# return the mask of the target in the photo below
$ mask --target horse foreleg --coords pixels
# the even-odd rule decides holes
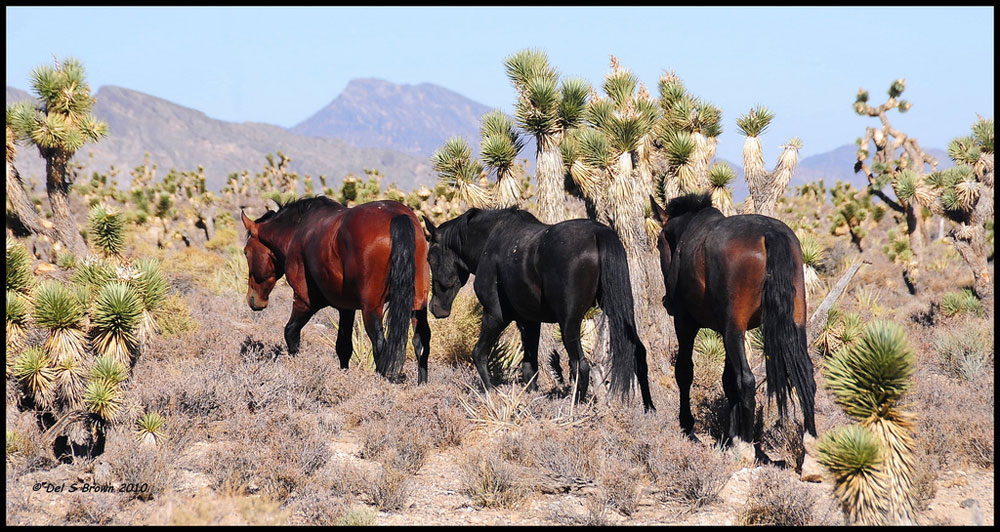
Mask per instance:
[[[487,364],[489,355],[504,329],[505,329],[509,322],[504,322],[503,320],[488,313],[484,312],[482,319],[480,337],[473,350],[473,356],[474,362],[487,391],[492,388],[492,383]]]
[[[353,309],[340,309],[339,314],[338,333],[336,341],[336,350],[340,363],[341,369],[348,369],[353,350],[353,329],[356,311]]]
[[[589,383],[590,366],[584,355],[580,338],[581,321],[577,320],[570,320],[560,325],[563,343],[569,357],[570,375],[571,382],[576,382],[577,390],[577,395],[575,400],[581,401],[585,398]]]
[[[524,355],[522,362],[522,378],[530,390],[537,390],[538,354],[538,350],[540,334],[540,322],[526,322],[518,321],[517,325],[520,331]]]
[[[674,321],[675,325],[675,332],[678,339],[678,352],[675,364],[674,372],[680,395],[679,420],[683,432],[691,438],[697,440],[694,434],[694,419],[691,411],[690,396],[690,390],[693,380],[693,350],[694,340],[698,330],[696,326],[688,323],[681,316],[677,316]]]
[[[429,352],[429,346],[431,334],[427,318],[427,308],[414,311],[414,316],[412,320],[414,331],[412,342],[413,347],[418,366],[418,384],[427,382],[427,376]]]
[[[730,408],[730,423],[728,434],[730,438],[738,436],[747,443],[753,443],[756,383],[752,372],[746,359],[744,348],[744,332],[734,327],[728,327],[724,335],[724,341],[726,353],[726,367],[723,376],[723,382]]]
[[[284,329],[284,335],[289,355],[293,355],[297,354],[300,344],[300,331],[316,312],[307,304],[296,297],[293,303],[291,315]]]

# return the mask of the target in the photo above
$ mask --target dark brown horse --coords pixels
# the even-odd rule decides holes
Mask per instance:
[[[268,297],[277,280],[284,274],[294,293],[291,316],[283,331],[290,355],[298,352],[301,329],[317,311],[327,306],[338,308],[340,316],[336,349],[342,368],[346,369],[352,353],[351,337],[356,310],[360,309],[366,331],[372,343],[377,372],[392,378],[401,370],[405,356],[405,344],[411,320],[415,328],[413,343],[418,363],[418,382],[426,382],[430,335],[426,311],[430,278],[426,257],[428,247],[419,222],[412,210],[397,201],[378,201],[348,208],[326,196],[295,200],[252,221],[241,212],[248,235],[245,251],[249,269],[247,304],[255,311],[263,310],[268,304]],[[388,315],[385,333],[382,325],[383,307],[388,302]]]
[[[672,199],[663,210],[651,197],[652,209],[663,226],[658,242],[666,293],[662,303],[673,317],[679,345],[675,374],[680,392],[680,426],[692,438],[694,422],[690,408],[690,388],[693,377],[692,351],[696,334],[701,327],[710,328],[723,336],[726,353],[722,384],[729,404],[728,442],[737,437],[753,444],[755,407],[755,379],[744,353],[744,335],[747,330],[762,326],[768,396],[776,396],[779,414],[784,417],[788,395],[793,387],[797,392],[806,430],[815,437],[814,404],[815,386],[812,363],[807,353],[806,332],[806,304],[800,243],[790,228],[778,219],[754,214],[726,217],[712,205],[710,196],[692,194]]]

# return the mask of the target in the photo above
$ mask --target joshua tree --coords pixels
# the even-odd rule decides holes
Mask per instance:
[[[980,117],[972,127],[972,135],[953,139],[948,146],[949,156],[957,165],[942,172],[934,173],[926,178],[935,193],[937,201],[932,204],[932,209],[958,225],[947,234],[959,253],[969,266],[974,276],[974,290],[980,298],[992,297],[993,291],[993,282],[989,275],[988,260],[993,251],[991,235],[994,212],[993,198],[994,190],[993,168],[994,120]]]
[[[869,182],[868,192],[882,200],[888,207],[905,219],[905,233],[914,256],[913,261],[904,266],[904,277],[909,285],[916,286],[916,278],[919,271],[919,263],[924,247],[924,238],[921,223],[921,207],[932,208],[933,195],[926,180],[925,166],[930,166],[932,172],[936,170],[937,160],[923,150],[915,139],[894,128],[889,121],[888,112],[896,108],[902,113],[908,111],[912,105],[906,100],[898,99],[905,89],[905,79],[897,79],[890,85],[887,101],[875,108],[868,103],[869,96],[867,90],[859,89],[854,106],[855,113],[864,116],[877,117],[881,124],[879,128],[866,127],[865,136],[857,141],[859,148],[854,168],[855,172],[863,171]],[[867,164],[870,144],[875,145],[875,152],[871,157],[871,165]],[[888,185],[895,196],[895,201],[884,190]]]
[[[877,222],[885,212],[880,206],[872,207],[871,202],[871,195],[863,194],[848,183],[844,183],[838,180],[834,187],[830,189],[831,200],[835,208],[830,229],[832,234],[843,234],[839,231],[846,231],[851,236],[851,241],[859,252],[863,252],[863,238],[868,234],[863,224],[870,216]]]
[[[481,155],[486,167],[492,170],[496,175],[497,181],[493,196],[495,206],[500,208],[519,205],[521,197],[520,179],[514,174],[516,157],[525,144],[511,122],[501,111],[495,110],[481,117]]]
[[[88,141],[97,141],[107,134],[107,125],[95,119],[91,112],[95,100],[86,81],[82,64],[75,59],[69,58],[54,66],[38,66],[32,73],[31,85],[38,98],[37,107],[27,102],[20,102],[7,111],[8,125],[15,139],[25,141],[37,147],[46,164],[47,191],[53,215],[52,236],[69,250],[82,257],[87,255],[86,246],[73,219],[69,199],[71,174],[68,170],[71,157]],[[24,198],[23,189],[12,167],[11,141],[8,141],[8,195],[12,190],[14,198]],[[15,210],[16,214],[30,229],[42,226],[41,222],[32,222],[36,215],[33,211]],[[13,201],[12,207],[19,210],[23,207],[23,201]]]
[[[722,133],[721,122],[721,110],[709,103],[702,101],[687,92],[680,78],[672,72],[665,72],[658,82],[660,115],[653,140],[653,162],[656,179],[656,194],[659,200],[665,204],[673,197],[691,192],[712,192],[714,205],[727,214],[731,214],[731,192],[729,196],[729,210],[725,201],[726,195],[722,190],[731,180],[722,167],[714,167],[710,170],[710,163],[716,152],[718,136]]]
[[[461,137],[453,137],[446,140],[445,144],[432,154],[432,164],[435,171],[439,174],[442,184],[454,190],[458,198],[466,202],[469,206],[479,208],[489,208],[494,206],[492,190],[487,187],[482,163],[472,157],[472,151],[467,142]]]
[[[825,371],[827,388],[833,393],[835,400],[859,424],[850,432],[834,432],[825,436],[820,443],[820,461],[837,475],[837,492],[850,520],[866,524],[914,524],[915,513],[913,486],[913,416],[901,407],[901,399],[910,386],[915,367],[915,356],[906,341],[904,328],[894,323],[881,321],[870,324],[855,345],[840,349],[827,361]],[[878,453],[872,451],[872,446],[858,429],[870,433],[880,449]],[[878,498],[884,500],[884,515],[877,503]]]
[[[743,211],[770,216],[775,216],[776,201],[783,193],[798,163],[798,151],[801,147],[801,142],[796,136],[784,145],[777,164],[769,174],[765,168],[761,146],[758,138],[770,124],[774,114],[764,106],[757,106],[737,120],[738,129],[746,136],[743,152],[744,171],[750,194],[749,203]]]
[[[519,126],[535,137],[537,150],[536,165],[537,188],[535,194],[538,218],[545,223],[556,223],[564,220],[563,163],[560,149],[565,133],[581,123],[590,88],[586,82],[578,79],[565,79],[560,83],[558,72],[549,65],[547,55],[542,50],[526,49],[515,53],[504,60],[507,75],[518,93],[518,100],[515,106],[515,115]]]

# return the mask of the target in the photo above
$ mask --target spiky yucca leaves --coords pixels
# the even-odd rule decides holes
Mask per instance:
[[[858,425],[851,425],[830,431],[823,435],[817,444],[818,461],[833,473],[835,484],[835,492],[849,524],[866,525],[874,526],[884,524],[886,508],[886,488],[887,480],[883,470],[882,447],[871,432]]]
[[[121,214],[110,209],[102,204],[98,204],[91,208],[88,217],[88,226],[95,246],[106,256],[112,256],[119,257],[125,246],[124,229],[124,218]]]
[[[455,190],[458,197],[472,207],[483,208],[491,208],[494,203],[491,191],[486,190],[479,186],[478,182],[483,173],[483,165],[477,160],[473,159],[471,149],[466,141],[460,137],[453,137],[446,140],[445,144],[433,153],[431,158],[433,168],[438,173],[442,184]]]
[[[76,294],[60,282],[50,280],[39,284],[34,293],[34,303],[32,316],[36,325],[47,330],[49,335],[44,347],[58,361],[67,357],[79,360],[84,356],[85,348],[84,317],[84,308]]]
[[[661,179],[656,190],[665,205],[675,195],[710,190],[710,161],[714,157],[717,145],[717,138],[721,133],[721,111],[709,103],[694,97],[687,92],[678,76],[668,71],[659,80],[659,99],[660,115],[655,132],[657,153],[669,164],[667,170],[659,169]]]
[[[840,311],[836,308],[832,308],[828,313],[825,321],[813,344],[817,346],[821,354],[828,357],[832,355],[842,344],[840,337],[842,326]]]
[[[728,186],[735,180],[735,173],[727,162],[718,162],[712,166],[708,174],[708,178],[713,205],[721,211],[724,215],[729,216],[735,214],[732,196],[732,192]]]
[[[165,420],[163,416],[157,412],[147,412],[137,420],[137,424],[135,432],[136,441],[142,446],[149,447],[155,447],[162,441],[165,436]]]
[[[94,293],[107,283],[117,278],[116,266],[108,260],[103,258],[88,257],[87,259],[78,265],[70,277],[71,282],[75,285],[86,289],[90,294]]]
[[[824,257],[826,250],[818,240],[810,235],[806,234],[801,234],[799,238],[802,253],[804,276],[806,288],[808,293],[813,293],[823,284],[817,270]]]
[[[155,316],[160,309],[166,297],[169,285],[161,270],[159,262],[153,259],[141,259],[136,264],[136,268],[139,274],[134,284],[142,301],[142,318],[137,335],[141,345],[147,344],[152,335],[159,331]]]
[[[718,333],[710,329],[704,328],[699,330],[695,338],[694,347],[695,351],[713,360],[723,360],[725,357],[725,346],[722,336]]]
[[[119,386],[108,381],[104,380],[90,380],[87,384],[84,394],[84,403],[88,411],[97,415],[105,422],[112,423],[116,421],[122,410],[123,404],[123,393]]]
[[[948,316],[953,316],[965,313],[971,313],[980,316],[985,312],[982,303],[970,289],[963,289],[961,291],[949,292],[942,297],[941,304],[942,313]]]
[[[13,351],[22,346],[28,320],[29,305],[26,299],[16,292],[9,290],[6,293],[6,349],[9,357]]]
[[[127,368],[130,365],[133,353],[138,344],[137,333],[142,320],[143,307],[141,298],[134,288],[120,281],[113,281],[102,287],[96,298],[92,320],[92,330],[94,334],[94,348],[102,355],[110,356]]]
[[[488,369],[491,376],[501,382],[511,382],[520,371],[521,362],[523,361],[524,351],[519,332],[516,327],[509,327],[501,336],[492,350],[488,360]],[[561,337],[556,339],[561,342]]]
[[[6,290],[28,294],[35,283],[32,273],[32,268],[33,258],[24,245],[9,238],[6,243]]]
[[[102,355],[95,358],[90,368],[88,375],[90,381],[103,381],[115,386],[117,386],[124,382],[129,376],[127,367],[123,365],[111,356]]]
[[[86,359],[80,359],[65,358],[55,363],[54,372],[54,381],[59,394],[70,408],[77,408],[81,403],[83,394],[85,387],[85,377],[88,371],[86,364]]]
[[[912,523],[916,513],[913,492],[913,416],[901,408],[900,401],[911,385],[912,376],[915,371],[915,356],[906,341],[904,328],[891,322],[877,321],[868,326],[858,343],[849,348],[838,351],[825,365],[826,385],[847,414],[873,433],[884,449],[884,462],[882,468],[886,472],[887,518],[891,524]]]
[[[497,181],[494,197],[496,206],[500,208],[519,205],[520,197],[520,188],[518,180],[513,174],[515,160],[524,143],[513,124],[500,110],[495,110],[481,117],[481,156],[486,167],[491,169],[497,177]]]
[[[13,368],[13,373],[21,382],[37,404],[46,408],[51,405],[54,398],[55,386],[55,377],[52,360],[42,348],[32,346],[20,353],[15,360]]]

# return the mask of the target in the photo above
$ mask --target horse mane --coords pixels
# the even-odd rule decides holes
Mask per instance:
[[[446,247],[453,247],[461,244],[460,240],[464,237],[464,232],[454,230],[461,224],[467,226],[469,221],[473,218],[481,219],[485,218],[494,224],[511,219],[540,223],[538,219],[530,212],[513,207],[498,209],[489,209],[471,208],[458,217],[443,223],[438,229],[438,239]]]
[[[669,219],[687,213],[696,212],[713,206],[710,193],[689,193],[689,194],[671,199],[667,205],[665,211]]]
[[[279,221],[285,223],[298,223],[306,213],[318,207],[345,208],[342,204],[326,196],[318,196],[310,197],[306,196],[292,200],[283,204],[279,203],[279,207],[277,211],[273,211],[269,210],[264,214],[254,221],[260,223],[267,221]]]

